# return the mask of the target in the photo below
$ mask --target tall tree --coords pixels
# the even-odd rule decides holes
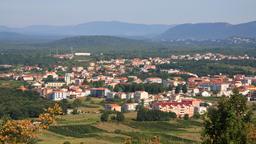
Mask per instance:
[[[182,91],[183,93],[187,93],[188,89],[187,90],[187,85],[182,85]]]
[[[204,118],[204,130],[202,135],[203,137],[203,143],[210,144],[246,144],[247,142],[247,137],[248,131],[247,126],[251,121],[249,108],[248,110],[246,103],[246,98],[239,94],[238,90],[234,90],[233,93],[229,99],[227,98],[222,98],[218,103],[217,107],[211,107],[208,111]]]
[[[179,94],[181,89],[180,85],[179,85],[177,86],[176,86],[175,90],[175,94]]]

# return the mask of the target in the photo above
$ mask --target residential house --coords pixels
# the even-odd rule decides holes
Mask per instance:
[[[59,90],[55,90],[57,91],[52,91],[54,92],[50,95],[50,99],[55,101],[64,100],[62,99],[67,99],[67,92],[65,91]]]
[[[148,99],[149,97],[148,92],[144,91],[136,91],[134,94],[134,98],[136,102],[140,102],[142,100]]]
[[[99,97],[103,97],[107,96],[107,94],[111,91],[109,89],[105,88],[92,88],[90,89],[91,93],[91,96]]]
[[[184,101],[180,102],[174,101],[171,101],[167,102],[156,102],[154,103],[152,108],[156,110],[158,110],[166,112],[172,112],[176,113],[177,117],[184,117],[185,114],[188,114],[189,117],[192,117],[194,114],[194,106],[193,106],[191,101]]]
[[[147,83],[157,83],[161,84],[162,83],[162,79],[160,78],[155,77],[153,78],[146,78],[144,82]]]
[[[63,86],[66,84],[63,82],[48,82],[45,84],[45,88],[46,87],[58,88]]]
[[[136,111],[138,104],[139,103],[125,103],[122,107],[123,111],[127,112],[132,111]]]

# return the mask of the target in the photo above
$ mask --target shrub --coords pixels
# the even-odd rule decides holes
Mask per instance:
[[[183,118],[185,120],[189,120],[189,115],[187,114],[185,114]]]
[[[195,112],[193,116],[194,119],[199,119],[200,117],[200,116],[199,112]]]
[[[62,144],[71,144],[71,142],[67,141],[66,141]]]
[[[161,111],[159,110],[147,110],[143,108],[141,108],[137,113],[137,121],[167,121],[171,119],[171,118],[175,118],[177,117],[175,113],[171,112],[170,113]]]
[[[120,121],[124,121],[125,117],[123,113],[121,112],[117,112],[116,116],[116,120],[120,122]]]
[[[109,114],[107,112],[103,112],[100,118],[102,122],[107,122],[109,117]]]
[[[75,115],[79,114],[79,113],[78,109],[73,109],[72,114]]]
[[[113,121],[117,119],[116,118],[115,116],[111,116],[111,120]]]

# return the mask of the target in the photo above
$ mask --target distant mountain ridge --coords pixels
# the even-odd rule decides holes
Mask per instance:
[[[10,32],[14,32],[23,34],[36,35],[65,35],[70,36],[89,35],[99,35],[120,36],[152,36],[157,35],[162,33],[171,27],[173,26],[171,25],[166,25],[154,24],[150,25],[144,24],[137,24],[129,23],[114,21],[105,21],[107,22],[101,21],[97,21],[99,22],[90,22],[82,24],[71,26],[56,26],[38,25],[30,26],[22,28],[9,28],[4,26],[0,26],[0,31]]]
[[[252,22],[234,25],[227,23],[207,23],[187,24],[182,24],[171,28],[159,36],[158,39],[169,41],[167,40],[174,40],[181,39],[185,40],[187,39],[194,40],[198,40],[219,39],[223,39],[234,36],[249,37],[256,37],[256,20]]]
[[[37,35],[37,36],[32,35],[28,35],[14,32],[7,32],[5,31],[1,32],[0,30],[0,42],[7,42],[5,43],[12,42],[30,43],[34,43],[47,42],[52,41],[64,38],[64,36],[41,36]]]
[[[123,37],[131,39],[144,40],[164,41],[191,40],[199,41],[206,40],[221,40],[226,39],[232,37],[239,37],[256,38],[256,21],[245,23],[235,25],[227,23],[202,23],[190,24],[168,25],[154,24],[150,25],[144,24],[137,24],[114,21],[103,22],[105,21],[99,21],[97,22],[90,22],[82,24],[71,26],[56,26],[38,25],[30,26],[22,28],[9,28],[4,26],[0,26],[0,40],[5,40],[12,39],[17,40],[21,39],[32,40],[36,38],[38,40],[42,38],[51,40],[55,40],[59,38],[78,36],[110,36]],[[3,34],[6,33],[6,35]]]

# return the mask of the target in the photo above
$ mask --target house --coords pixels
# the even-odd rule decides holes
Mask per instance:
[[[148,83],[157,83],[161,84],[162,83],[162,79],[160,78],[155,77],[153,78],[149,78],[145,79],[145,81],[143,82]]]
[[[200,106],[198,110],[198,113],[201,115],[205,114],[207,111],[207,107],[201,106]]]
[[[163,102],[157,102],[153,103],[152,109],[157,110],[159,110],[165,112],[174,112],[177,116],[178,117],[184,117],[184,115],[188,114],[189,117],[192,117],[194,114],[194,106],[193,106],[191,101],[183,101],[179,102],[175,101],[167,101]]]
[[[202,101],[200,99],[190,98],[184,98],[180,101],[183,102],[191,103],[192,105],[193,106],[197,108],[199,108]]]
[[[203,91],[202,93],[201,91],[201,96],[204,97],[210,97],[211,95],[211,93],[207,91]]]
[[[23,91],[27,91],[28,89],[28,88],[24,86],[21,86],[17,89]]]
[[[55,101],[64,100],[62,99],[67,99],[67,92],[66,91],[58,90],[56,91],[55,91],[50,95],[50,99]]]
[[[25,81],[33,81],[34,79],[32,75],[25,75],[21,77],[23,78],[22,79]]]
[[[109,92],[108,94],[107,92],[106,99],[109,100],[114,99],[116,94],[116,92]]]
[[[135,101],[138,102],[139,102],[143,99],[144,100],[149,98],[148,92],[144,91],[136,91],[134,94]]]
[[[58,88],[63,86],[66,84],[63,82],[48,82],[45,84],[45,88],[46,87]]]
[[[229,84],[225,83],[220,83],[214,82],[216,83],[211,83],[211,87],[210,85],[211,91],[217,91],[220,92],[218,91],[222,92],[227,91],[228,87],[229,89]]]
[[[91,96],[99,97],[103,97],[107,96],[107,94],[111,91],[109,89],[105,88],[92,88],[90,89],[91,93]]]
[[[90,53],[75,53],[75,56],[90,56],[92,54]]]
[[[132,91],[131,93],[127,93],[126,96],[127,101],[129,99],[133,99],[134,97],[134,93]]]
[[[42,96],[46,96],[53,92],[53,89],[49,88],[42,88],[40,93]]]
[[[66,73],[64,79],[67,85],[71,84],[71,82],[73,75],[72,73]]]
[[[31,85],[31,86],[35,88],[41,88],[42,86],[42,84],[38,82],[36,82]]]
[[[121,112],[121,106],[120,106],[117,104],[106,104],[105,106],[105,110],[108,111],[114,111]]]
[[[122,107],[123,111],[127,112],[130,111],[136,111],[138,104],[139,103],[125,103]]]
[[[200,94],[200,90],[197,88],[193,88],[192,91],[192,96],[196,96]]]
[[[115,94],[115,98],[124,99],[128,98],[127,97],[126,93],[122,92],[119,92]]]

